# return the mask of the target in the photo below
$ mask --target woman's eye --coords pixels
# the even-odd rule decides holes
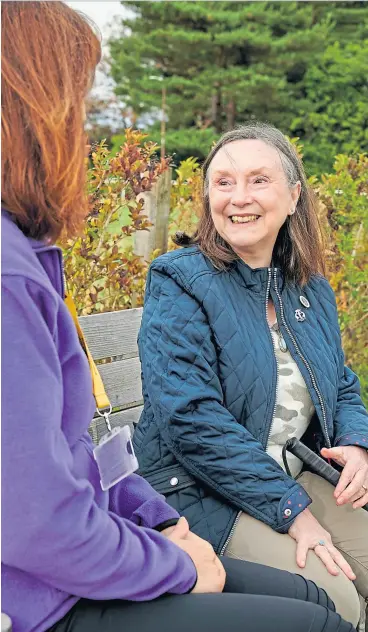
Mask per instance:
[[[254,182],[257,183],[263,183],[267,182],[267,178],[262,176],[260,176],[256,178]]]
[[[223,188],[226,187],[230,187],[232,184],[231,180],[227,180],[223,178],[220,178],[222,179],[217,181],[218,186]]]

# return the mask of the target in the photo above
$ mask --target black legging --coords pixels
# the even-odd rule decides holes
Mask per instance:
[[[201,594],[177,596],[166,595],[154,601],[146,602],[109,601],[101,602],[81,599],[63,619],[51,628],[49,632],[235,632],[353,632],[354,628],[335,613],[333,604],[324,591],[311,582],[298,575],[261,565],[240,561],[230,558],[222,558],[227,574],[227,579],[223,594]]]

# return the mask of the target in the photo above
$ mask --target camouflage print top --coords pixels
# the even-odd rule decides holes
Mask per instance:
[[[271,334],[273,338],[277,363],[279,368],[276,408],[267,449],[267,453],[275,459],[280,466],[284,469],[282,457],[282,448],[288,438],[295,437],[300,439],[308,427],[315,410],[304,380],[296,363],[288,350],[277,323],[271,327]],[[288,463],[291,473],[295,477],[300,473],[303,464],[298,458],[288,453]]]

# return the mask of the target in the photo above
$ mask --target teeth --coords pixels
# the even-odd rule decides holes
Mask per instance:
[[[234,223],[247,223],[252,222],[257,220],[259,216],[255,215],[250,215],[252,216],[241,217],[243,216],[231,216],[231,221]]]

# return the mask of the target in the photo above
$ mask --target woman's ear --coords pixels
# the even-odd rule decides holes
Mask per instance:
[[[292,213],[291,214],[295,212],[300,195],[301,189],[301,182],[299,181],[291,188],[292,208],[294,209]]]

